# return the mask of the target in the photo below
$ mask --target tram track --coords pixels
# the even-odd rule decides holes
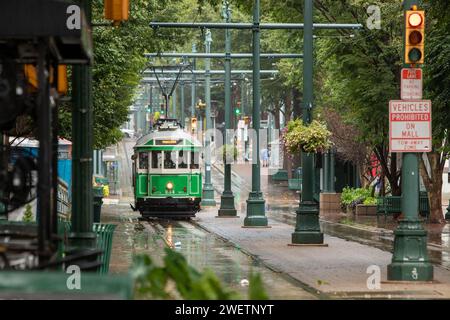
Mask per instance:
[[[249,279],[251,272],[261,273],[266,288],[271,299],[324,299],[323,295],[314,290],[305,287],[304,284],[276,270],[271,269],[261,261],[250,254],[242,250],[233,243],[203,228],[193,220],[171,220],[155,219],[145,220],[141,219],[139,222],[149,234],[149,238],[161,239],[164,247],[168,247],[184,255],[190,265],[199,270],[212,269],[221,280],[233,289],[245,296],[248,288],[241,285],[241,281]],[[163,246],[158,252],[163,255]]]

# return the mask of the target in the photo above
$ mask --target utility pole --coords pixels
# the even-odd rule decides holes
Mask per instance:
[[[94,249],[96,244],[96,235],[93,231],[93,201],[92,180],[93,166],[92,168],[93,138],[92,77],[92,67],[87,65],[75,65],[73,68],[73,76],[72,91],[73,101],[72,124],[72,149],[72,211],[71,220],[72,224],[71,231],[69,235],[69,245],[70,249],[75,251],[89,249]],[[92,11],[91,5],[91,1],[83,0],[81,4],[86,14],[86,18],[90,27],[91,25]]]
[[[265,202],[261,188],[260,163],[260,123],[261,119],[260,110],[261,97],[260,92],[261,88],[260,77],[260,0],[254,0],[253,17],[253,70],[253,99],[252,126],[254,133],[253,149],[252,162],[252,190],[247,201],[247,208],[246,217],[244,220],[244,227],[268,227],[268,220],[265,214]]]
[[[394,233],[394,250],[391,264],[388,267],[388,272],[387,279],[393,281],[429,281],[433,280],[433,267],[429,260],[427,250],[427,232],[423,227],[419,217],[419,162],[418,153],[413,153],[407,152],[403,153],[402,174],[402,194],[401,205],[404,216]],[[406,24],[408,24],[406,11],[411,10],[413,6],[417,6],[419,1],[415,0],[405,0],[403,5],[405,16],[404,31],[405,43],[407,35]],[[405,60],[404,67],[411,67]],[[405,53],[407,49],[404,45]]]
[[[292,245],[309,245],[314,244],[319,245],[323,244],[323,234],[320,229],[319,218],[319,204],[315,201],[313,196],[314,190],[314,176],[315,172],[314,163],[314,153],[301,152],[302,164],[302,186],[301,201],[296,212],[297,216],[295,230],[292,236]],[[304,0],[304,52],[303,75],[303,122],[309,125],[312,121],[312,113],[314,100],[313,85],[313,0]]]
[[[184,88],[185,84],[183,80],[181,81],[180,82],[180,92],[181,108],[180,121],[184,129],[185,123],[185,92]]]
[[[206,108],[205,112],[206,122],[205,145],[205,181],[203,187],[203,192],[201,204],[203,206],[216,206],[216,202],[214,198],[214,189],[211,180],[211,151],[210,147],[211,139],[211,134],[210,132],[212,128],[211,122],[211,102],[210,77],[211,79],[210,70],[210,60],[208,57],[205,61],[205,98]],[[205,35],[205,51],[207,54],[210,53],[212,40],[211,31],[207,28]]]
[[[225,133],[224,146],[232,146],[234,149],[234,145],[228,131],[231,129],[232,120],[231,99],[231,38],[230,29],[225,29],[225,86]],[[229,155],[227,155],[224,160],[224,190],[221,199],[221,204],[218,213],[218,217],[237,217],[237,212],[235,208],[234,195],[231,189],[231,166],[228,162]],[[229,1],[223,0],[222,15],[226,23],[231,23],[231,11]],[[232,151],[234,153],[233,148]]]

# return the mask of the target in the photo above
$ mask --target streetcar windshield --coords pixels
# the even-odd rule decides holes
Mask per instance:
[[[182,151],[182,150],[178,152],[178,168],[181,169],[187,169],[188,167],[188,152]]]
[[[139,155],[139,169],[148,169],[148,153],[146,152],[140,152]]]
[[[162,151],[152,151],[152,168],[155,169],[161,169],[162,167]]]
[[[177,151],[164,151],[164,169],[176,169],[177,157]]]

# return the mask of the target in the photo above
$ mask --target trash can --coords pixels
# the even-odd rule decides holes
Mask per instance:
[[[101,274],[107,274],[109,270],[109,266],[112,250],[112,242],[114,233],[116,226],[115,224],[95,223],[93,225],[93,232],[96,232],[97,238],[96,247],[104,252],[100,256],[101,265],[98,271]],[[65,249],[64,248],[67,244],[67,236],[71,230],[71,222],[66,220],[60,219],[59,222],[59,228],[60,236],[66,241],[63,241],[62,248],[60,249],[61,253],[61,257]]]
[[[102,198],[103,200],[103,187],[93,187],[93,193],[94,197],[93,201],[94,209],[94,223],[100,223],[101,209],[103,203]]]

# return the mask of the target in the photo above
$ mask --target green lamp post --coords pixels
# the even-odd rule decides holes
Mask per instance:
[[[96,244],[96,235],[93,231],[93,186],[92,182],[93,166],[92,162],[93,146],[93,134],[92,130],[93,126],[92,89],[92,67],[85,65],[73,66],[73,72],[72,93],[73,97],[72,130],[73,143],[72,164],[73,168],[72,177],[72,213],[71,217],[72,227],[69,237],[69,246],[71,250],[86,249],[94,249]],[[92,14],[91,1],[86,0],[81,2],[86,14],[86,17],[90,23]]]
[[[228,132],[231,128],[231,120],[232,116],[231,107],[231,38],[230,29],[225,29],[225,84],[225,138],[224,144],[228,145],[231,139]],[[237,212],[235,208],[234,195],[231,189],[231,165],[225,161],[224,168],[224,190],[221,196],[221,201],[220,208],[218,212],[218,217],[237,217]],[[222,15],[227,24],[231,22],[231,10],[229,5],[229,1],[223,0]]]
[[[211,152],[210,145],[211,141],[210,132],[212,128],[211,113],[211,95],[210,84],[211,80],[210,69],[210,59],[206,57],[205,62],[205,99],[206,107],[205,111],[206,123],[205,146],[205,181],[203,187],[203,192],[201,204],[203,206],[215,206],[216,202],[214,198],[214,189],[211,180]],[[212,40],[211,31],[207,28],[205,35],[205,51],[207,54],[210,53]]]
[[[260,0],[254,0],[253,17],[253,98],[253,110],[252,114],[253,122],[253,129],[256,140],[254,144],[252,160],[252,190],[247,201],[247,208],[246,217],[244,220],[244,227],[268,227],[268,220],[265,214],[265,201],[261,189],[260,162],[259,153],[260,155],[260,118],[261,120],[260,107],[261,99],[260,92],[261,88],[260,79],[260,6]]]
[[[302,191],[300,204],[296,212],[296,224],[294,233],[292,235],[292,245],[323,245],[323,234],[320,229],[319,216],[319,205],[314,198],[314,154],[302,152],[301,156],[302,166]],[[304,13],[304,45],[303,82],[304,99],[303,104],[303,122],[309,125],[312,121],[313,99],[313,17],[313,0],[305,0]]]

